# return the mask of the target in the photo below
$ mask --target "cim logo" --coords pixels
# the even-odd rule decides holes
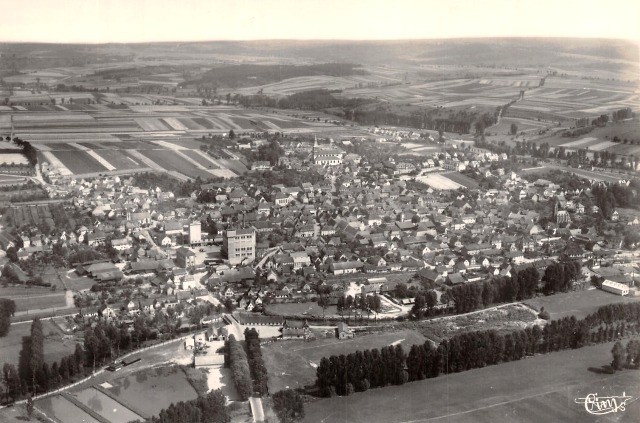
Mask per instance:
[[[587,412],[594,415],[603,415],[612,413],[623,412],[625,411],[627,403],[633,398],[629,396],[628,397],[625,392],[620,396],[607,396],[599,397],[597,393],[593,394],[589,394],[585,397],[575,399],[575,403],[582,404]]]

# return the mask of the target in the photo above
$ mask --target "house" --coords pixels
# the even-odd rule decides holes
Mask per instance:
[[[195,253],[189,249],[181,247],[176,250],[176,261],[177,265],[183,268],[186,268],[195,266]]]
[[[335,275],[354,273],[360,272],[363,266],[363,263],[359,261],[348,261],[346,262],[337,262],[331,263],[330,267],[330,271]]]
[[[352,329],[345,323],[340,321],[337,325],[336,330],[336,337],[339,339],[350,339],[354,338],[354,333]]]
[[[309,339],[311,336],[311,332],[308,324],[306,320],[302,322],[300,321],[294,321],[286,320],[283,322],[282,333],[282,339]]]
[[[195,341],[193,337],[189,337],[185,339],[184,344],[184,349],[187,350],[193,350],[195,347]]]

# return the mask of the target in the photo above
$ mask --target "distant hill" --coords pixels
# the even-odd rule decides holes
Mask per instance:
[[[248,64],[218,67],[212,69],[206,72],[196,80],[187,81],[180,85],[185,86],[203,84],[212,84],[219,87],[229,87],[233,88],[262,85],[297,77],[322,75],[338,77],[354,75],[365,75],[366,73],[363,69],[358,69],[358,65],[347,63],[326,63],[314,65],[260,65]]]
[[[504,66],[558,66],[564,69],[579,69],[587,64],[589,69],[614,70],[631,66],[637,70],[640,59],[639,44],[630,41],[602,39],[548,38],[484,38],[477,39],[404,40],[398,41],[292,41],[288,40],[191,42],[87,45],[53,44],[0,44],[0,70],[50,67],[55,66],[74,66],[96,63],[132,62],[144,60],[194,60],[233,64],[249,63],[258,64],[301,64],[306,65],[333,62],[356,63],[366,65],[399,63]]]

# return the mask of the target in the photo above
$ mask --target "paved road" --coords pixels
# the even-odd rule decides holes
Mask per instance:
[[[263,422],[265,419],[262,401],[261,402],[261,398],[251,397],[250,396],[249,401],[253,417],[253,422]]]

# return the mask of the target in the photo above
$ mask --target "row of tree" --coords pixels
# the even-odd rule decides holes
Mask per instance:
[[[124,323],[117,324],[100,319],[94,327],[87,327],[84,332],[84,348],[86,352],[86,365],[95,368],[95,367],[113,359],[130,350],[138,348],[146,341],[157,338],[157,332],[152,330],[151,327],[161,328],[163,332],[171,335],[175,335],[175,327],[163,313],[157,313],[153,320],[148,320],[143,316],[139,316],[134,319],[133,326],[133,331],[129,332],[127,325]]]
[[[533,297],[536,292],[540,278],[538,270],[534,267],[529,267],[519,272],[513,270],[512,277],[498,277],[488,281],[481,281],[465,284],[454,285],[449,292],[448,296],[445,300],[450,299],[454,301],[456,314],[465,313],[494,304],[519,301]]]
[[[4,298],[0,298],[0,337],[3,337],[7,335],[9,331],[11,322],[11,316],[13,316],[16,310],[16,305],[14,301],[9,299]]]
[[[14,143],[19,146],[23,148],[23,154],[25,155],[31,166],[35,166],[37,163],[37,150],[27,141],[25,141],[17,137],[14,137],[13,140]]]
[[[317,378],[317,386],[322,396],[349,395],[354,392],[366,391],[370,388],[383,387],[389,385],[400,385],[406,383],[409,379],[409,375],[406,369],[406,356],[401,344],[394,346],[389,346],[371,350],[359,351],[345,355],[326,357],[322,358],[316,372]]]
[[[262,355],[259,334],[255,328],[247,328],[244,332],[247,350],[247,356],[251,374],[253,381],[253,390],[255,394],[261,397],[268,394],[268,373]]]
[[[252,390],[252,382],[251,373],[246,352],[240,343],[236,340],[234,336],[230,335],[225,343],[225,365],[231,368],[233,378],[239,395],[242,401],[246,401],[251,396]]]
[[[220,389],[210,392],[206,395],[190,401],[174,403],[167,408],[160,411],[159,415],[149,420],[153,423],[227,423],[231,421],[225,397]]]
[[[614,371],[618,370],[622,370],[624,366],[631,368],[640,368],[640,341],[636,340],[629,340],[625,348],[621,341],[615,342],[612,352],[612,361],[611,366]]]
[[[543,292],[547,295],[558,292],[568,292],[573,283],[581,274],[581,266],[579,262],[575,261],[567,261],[563,262],[558,262],[548,265],[541,280],[544,282]]]
[[[84,351],[78,343],[73,354],[61,358],[59,362],[47,363],[44,359],[44,337],[42,323],[37,317],[32,323],[29,336],[23,337],[21,350],[19,354],[19,360],[17,368],[14,364],[5,363],[2,370],[2,379],[4,386],[5,397],[12,401],[21,397],[27,393],[39,393],[46,392],[70,381],[78,374],[84,374]]]
[[[348,395],[354,391],[363,391],[373,387],[381,387],[434,377],[441,374],[454,373],[520,359],[528,355],[583,347],[591,343],[609,342],[640,331],[640,303],[622,303],[603,307],[580,321],[573,316],[550,322],[542,329],[537,325],[510,333],[502,333],[492,330],[463,333],[444,340],[436,347],[430,342],[412,346],[407,357],[400,345],[364,351],[321,359],[317,372],[317,386],[321,396]],[[629,349],[634,364],[636,347],[633,343]]]

